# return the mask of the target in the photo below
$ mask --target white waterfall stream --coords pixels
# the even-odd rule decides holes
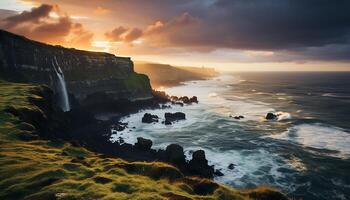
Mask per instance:
[[[68,94],[64,77],[64,75],[57,61],[56,57],[54,57],[53,67],[55,71],[58,78],[57,89],[59,99],[59,103],[61,108],[64,112],[70,111],[70,106]]]

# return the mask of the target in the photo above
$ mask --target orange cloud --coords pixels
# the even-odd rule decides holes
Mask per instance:
[[[15,33],[20,34],[32,39],[47,43],[54,44],[58,44],[69,47],[74,47],[86,49],[90,49],[90,44],[93,37],[92,33],[84,29],[83,25],[79,23],[73,22],[71,18],[67,15],[63,13],[57,5],[42,4],[40,6],[33,8],[29,11],[24,11],[21,13],[8,17],[4,19],[0,22],[0,28],[2,28]]]
[[[106,38],[110,41],[116,42],[120,42],[131,43],[138,39],[143,35],[143,31],[141,29],[137,28],[126,28],[122,26],[119,26],[111,31],[105,33]]]
[[[104,15],[110,12],[110,10],[106,8],[99,6],[94,10],[94,13],[97,15]]]

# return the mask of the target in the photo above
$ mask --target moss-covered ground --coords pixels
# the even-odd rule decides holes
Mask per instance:
[[[29,102],[27,98],[43,98],[32,93],[41,87],[24,84],[17,84],[0,81],[0,200],[15,199],[85,199],[186,199],[281,199],[280,194],[271,189],[263,187],[253,190],[237,190],[214,183],[208,180],[196,178],[186,178],[174,167],[163,163],[129,162],[116,158],[109,158],[63,141],[53,141],[38,139],[24,140],[19,136],[34,133],[36,128],[21,121],[16,117],[4,111],[10,106],[18,109],[24,108],[35,110],[41,109]]]

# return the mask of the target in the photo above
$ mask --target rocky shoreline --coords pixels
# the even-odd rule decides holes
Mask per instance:
[[[223,175],[220,171],[209,165],[203,150],[197,150],[192,153],[192,159],[188,161],[184,153],[183,147],[177,144],[171,144],[164,149],[156,150],[152,148],[152,141],[144,138],[137,138],[138,142],[134,145],[126,143],[122,141],[116,142],[110,142],[111,128],[121,131],[128,125],[125,123],[115,122],[116,119],[104,121],[98,120],[94,117],[94,113],[83,107],[77,106],[68,112],[62,112],[59,108],[54,105],[54,95],[51,89],[44,87],[43,91],[36,91],[38,95],[44,97],[40,100],[34,99],[30,101],[34,104],[41,108],[45,113],[29,111],[24,109],[20,110],[13,108],[6,109],[6,111],[18,117],[25,122],[39,128],[36,133],[39,136],[51,140],[60,140],[69,141],[75,146],[81,146],[95,152],[103,154],[106,157],[116,157],[124,159],[128,161],[145,161],[149,162],[156,161],[166,162],[175,166],[185,175],[192,176],[197,176],[211,179],[215,176]],[[138,102],[134,102],[123,100],[123,105],[119,111],[121,117],[138,111],[147,108],[160,108],[167,103],[179,103],[190,104],[195,102],[187,102],[188,97],[182,98],[186,101],[179,100],[173,101],[174,97],[170,97],[162,92],[154,92],[154,98]],[[166,113],[168,122],[163,123],[172,123],[180,118],[184,117],[185,113]],[[37,136],[31,134],[31,137],[27,136],[27,140],[35,139]],[[197,98],[193,97],[196,101],[198,102]],[[115,108],[114,113],[118,110]]]
[[[113,131],[121,131],[127,127],[127,123],[115,122],[116,118],[111,121],[99,121],[90,117],[90,119],[86,118],[85,126],[80,123],[80,126],[70,131],[70,138],[66,139],[77,141],[76,143],[81,145],[96,152],[102,153],[108,156],[119,157],[129,161],[148,161],[146,162],[157,161],[165,162],[176,166],[185,175],[202,177],[207,178],[212,178],[218,175],[223,175],[219,170],[215,170],[213,166],[208,165],[208,162],[205,156],[205,152],[201,150],[195,151],[192,154],[192,160],[187,161],[184,152],[183,147],[177,144],[170,144],[164,149],[154,150],[152,147],[153,142],[148,139],[139,137],[134,145],[125,143],[122,138],[115,142],[111,142],[110,139]],[[132,108],[127,112],[128,103],[124,105],[120,117],[136,112],[139,110],[147,108],[161,108],[169,104],[186,104],[199,103],[196,97],[190,98],[186,97],[176,98],[175,102],[173,97],[169,97],[164,93],[154,92],[155,99],[139,102],[137,109],[130,104]],[[185,113],[176,112],[174,113],[165,113],[165,121],[161,122],[167,125],[174,123],[178,120],[185,120]],[[158,116],[147,113],[141,120],[145,123],[158,123]],[[188,100],[192,98],[192,102]],[[89,116],[87,114],[83,116]],[[82,120],[81,118],[77,120]]]

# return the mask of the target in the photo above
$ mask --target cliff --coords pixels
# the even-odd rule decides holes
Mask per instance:
[[[74,96],[81,104],[85,103],[87,98],[93,98],[96,96],[103,96],[106,101],[109,100],[125,99],[132,100],[152,98],[151,89],[148,77],[145,75],[135,73],[133,63],[130,58],[124,57],[118,57],[114,55],[106,53],[85,51],[74,49],[70,49],[59,46],[53,46],[30,40],[24,37],[0,30],[0,78],[10,81],[45,84],[55,89],[57,84],[57,74],[61,71],[64,76],[67,87],[68,93]]]
[[[150,79],[153,87],[170,86],[178,85],[182,83],[182,82],[196,80],[201,80],[213,77],[219,74],[213,68],[195,67],[180,67],[164,64],[155,63],[141,62],[135,62],[135,71],[141,73],[146,74]]]

